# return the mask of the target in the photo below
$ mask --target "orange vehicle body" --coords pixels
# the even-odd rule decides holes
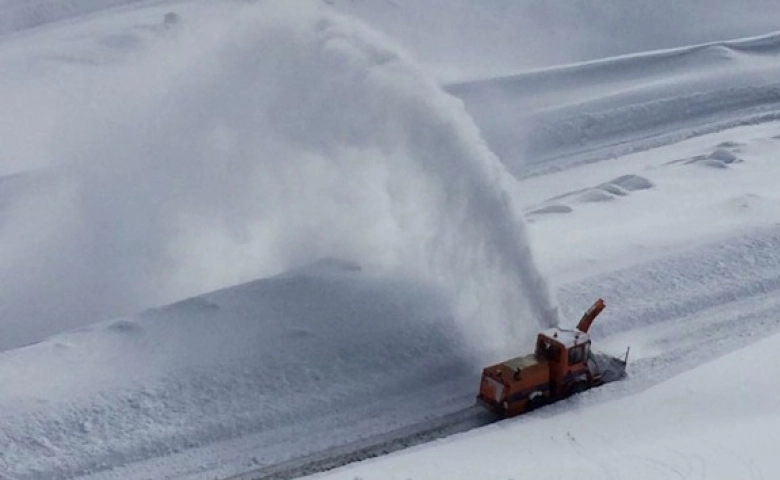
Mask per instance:
[[[575,329],[552,328],[538,334],[534,353],[514,358],[486,367],[483,371],[477,401],[489,408],[505,416],[514,416],[623,376],[627,360],[618,359],[591,352],[591,341],[588,331],[593,321],[605,307],[603,300],[599,298],[583,316]]]

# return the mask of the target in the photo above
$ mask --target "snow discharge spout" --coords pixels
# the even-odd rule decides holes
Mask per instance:
[[[478,352],[514,351],[541,327],[557,323],[557,313],[544,280],[533,263],[522,221],[514,212],[504,188],[510,180],[501,164],[487,147],[460,101],[450,96],[382,36],[313,2],[277,2],[221,5],[207,18],[184,17],[171,37],[137,59],[113,80],[109,97],[122,100],[112,113],[120,119],[101,126],[101,139],[80,154],[77,206],[69,244],[57,246],[71,258],[91,259],[78,265],[83,280],[78,301],[106,301],[130,292],[147,305],[280,272],[328,256],[358,262],[368,270],[390,270],[437,284],[452,299],[458,330]]]

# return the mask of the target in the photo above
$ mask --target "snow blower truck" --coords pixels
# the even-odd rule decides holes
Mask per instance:
[[[605,307],[604,300],[598,299],[585,313],[575,329],[551,328],[540,333],[537,338],[535,353],[515,358],[487,367],[483,370],[477,402],[504,417],[512,417],[603,384],[621,379],[625,376],[628,357],[628,349],[624,358],[617,358],[601,353],[591,351],[591,340],[588,332],[592,323]]]

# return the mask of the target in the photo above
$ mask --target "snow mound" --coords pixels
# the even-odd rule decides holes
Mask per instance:
[[[735,163],[739,163],[743,161],[739,158],[732,152],[724,148],[719,148],[709,155],[708,158],[712,160],[718,161],[728,165]]]
[[[733,147],[728,148],[722,147],[723,148],[718,148],[711,153],[706,155],[698,155],[684,161],[685,164],[694,164],[717,169],[727,169],[730,165],[743,162],[744,161],[733,152]]]
[[[612,201],[616,198],[613,193],[604,189],[596,188],[594,189],[589,189],[579,194],[575,197],[575,201],[581,203],[596,203]]]
[[[609,188],[616,187],[625,191],[630,192],[649,189],[654,186],[652,182],[646,178],[636,175],[624,175],[600,186],[605,189]]]
[[[534,207],[528,210],[525,214],[535,216],[553,213],[569,213],[573,211],[573,207],[564,203],[568,201],[575,203],[600,203],[613,201],[619,197],[625,197],[634,192],[651,189],[655,186],[652,181],[644,177],[633,174],[628,174],[600,184],[594,187],[590,187],[559,195],[547,200],[548,204],[540,207]]]
[[[574,210],[572,208],[566,205],[560,204],[554,204],[536,208],[531,210],[527,212],[527,215],[538,215],[557,214],[561,214],[570,213]]]
[[[136,316],[106,322],[6,353],[0,359],[0,376],[7,387],[0,392],[0,471],[14,478],[66,478],[244,435],[251,435],[268,462],[358,438],[365,427],[352,417],[361,417],[380,430],[410,424],[464,402],[454,392],[472,391],[476,373],[445,299],[428,286],[398,278],[368,276],[347,263],[330,261],[317,264],[316,271],[350,272],[325,278],[300,272],[259,281],[188,300]],[[300,435],[312,425],[331,422],[329,438]],[[387,406],[386,396],[397,396],[397,407]],[[410,404],[430,407],[410,409]]]

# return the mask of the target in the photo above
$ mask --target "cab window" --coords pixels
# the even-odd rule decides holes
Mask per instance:
[[[581,363],[584,359],[584,346],[580,345],[572,348],[569,351],[569,364],[576,364]]]

